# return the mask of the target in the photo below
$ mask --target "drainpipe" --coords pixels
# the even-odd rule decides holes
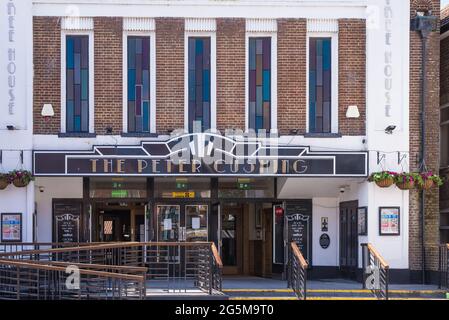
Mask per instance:
[[[429,36],[436,28],[437,18],[433,16],[431,11],[426,11],[424,12],[417,12],[415,17],[411,21],[411,30],[419,32],[421,37],[422,47],[421,77],[420,110],[421,144],[420,153],[420,172],[424,171],[426,167],[425,162],[426,146],[425,142],[426,134],[426,125],[425,121],[426,117],[426,105],[427,83],[427,79],[426,74],[427,70],[426,66],[427,58],[427,44]],[[422,264],[421,271],[422,269],[422,283],[426,284],[426,258],[425,243],[424,239],[425,235],[425,192],[423,189],[420,194],[421,240]]]

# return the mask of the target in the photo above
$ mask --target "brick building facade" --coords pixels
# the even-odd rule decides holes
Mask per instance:
[[[197,7],[187,3],[134,3],[123,6],[116,1],[102,0],[101,5],[92,6],[73,0],[78,15],[66,15],[67,1],[58,1],[50,8],[44,1],[34,0],[32,6],[32,98],[28,109],[32,119],[30,166],[37,178],[30,191],[37,214],[29,217],[27,237],[43,241],[60,241],[56,222],[62,205],[79,209],[78,241],[187,241],[193,233],[203,240],[216,242],[227,265],[226,273],[269,277],[283,272],[285,238],[292,236],[283,225],[301,215],[307,235],[298,240],[313,269],[312,277],[359,277],[362,266],[361,243],[372,243],[390,264],[392,282],[419,282],[423,264],[421,230],[420,191],[403,191],[394,186],[384,189],[366,181],[371,173],[381,171],[419,171],[420,165],[421,37],[408,27],[418,11],[430,11],[439,19],[439,0],[390,1],[386,0],[350,1],[344,3],[324,1],[316,7],[307,7],[302,2],[275,0],[276,10],[256,0],[249,8],[242,0],[228,6],[216,1],[201,2]],[[434,172],[439,170],[439,106],[446,104],[445,80],[442,76],[440,94],[439,75],[447,69],[439,54],[439,30],[432,33],[428,39],[426,122],[426,167]],[[434,281],[438,265],[438,244],[445,238],[440,234],[439,191],[434,189],[425,193],[425,266],[428,281]],[[168,163],[168,159],[187,150],[189,162]],[[106,233],[105,221],[120,225],[127,232]],[[218,154],[232,158],[230,165],[220,158],[206,164],[204,157]],[[272,157],[268,150],[277,156],[273,169],[267,163]],[[251,136],[251,130],[266,130],[259,137]],[[326,248],[320,240],[326,234],[330,243]],[[177,144],[182,139],[188,139],[189,144],[180,148]],[[223,139],[216,130],[223,134],[230,129],[235,130]],[[190,128],[201,125],[204,135]],[[275,215],[281,207],[284,220]],[[238,155],[238,146],[242,146],[243,155]],[[442,39],[442,54],[446,44]]]

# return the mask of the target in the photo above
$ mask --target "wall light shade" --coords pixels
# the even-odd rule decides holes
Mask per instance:
[[[44,104],[41,113],[41,115],[45,117],[50,117],[54,116],[54,110],[51,104]]]
[[[346,113],[346,118],[358,118],[360,117],[360,113],[358,107],[359,106],[353,105],[351,106],[349,106]]]

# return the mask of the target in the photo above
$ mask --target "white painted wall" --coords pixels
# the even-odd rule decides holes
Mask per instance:
[[[0,95],[1,99],[0,106],[0,149],[2,153],[2,161],[0,165],[0,172],[4,173],[17,169],[24,169],[31,170],[32,130],[32,90],[33,86],[32,67],[32,2],[20,0],[0,0]],[[16,188],[11,185],[5,190],[0,190],[0,213],[22,213],[23,224],[22,241],[32,241],[32,216],[34,208],[34,187],[32,183],[25,188]],[[10,125],[14,126],[16,130],[10,131],[6,129]],[[23,151],[23,164],[20,159],[20,151]],[[14,105],[11,109],[9,105],[10,101],[14,101]]]
[[[38,242],[52,242],[52,199],[81,199],[83,195],[82,178],[46,178],[40,177],[35,180],[36,190],[36,199],[37,221],[37,238]],[[43,188],[43,192],[39,192],[39,188]]]
[[[339,266],[339,230],[338,207],[338,198],[313,198],[313,205],[312,228],[313,232],[312,239],[312,258],[313,266]],[[323,249],[319,243],[320,236],[324,233],[328,234],[330,238],[330,245],[327,249]],[[328,232],[321,232],[321,217],[328,217]]]

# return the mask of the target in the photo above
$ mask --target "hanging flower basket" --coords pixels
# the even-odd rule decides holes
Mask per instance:
[[[382,188],[387,188],[393,185],[394,184],[397,173],[388,171],[381,171],[383,172],[378,172],[371,174],[371,175],[368,179],[368,181],[377,183],[376,184],[376,185]]]
[[[9,181],[16,187],[21,188],[25,187],[32,181],[34,181],[34,177],[33,177],[32,173],[26,170],[15,170],[9,173]]]
[[[424,190],[429,190],[435,186],[439,186],[443,185],[443,179],[438,175],[434,174],[431,171],[427,172],[423,172],[418,174],[418,187]]]
[[[417,179],[417,174],[415,173],[401,173],[397,175],[396,174],[395,180],[396,186],[401,190],[410,190],[414,188],[415,186],[415,182]]]
[[[8,175],[4,174],[0,174],[0,190],[3,190],[7,188],[7,187],[10,183],[8,177]]]

